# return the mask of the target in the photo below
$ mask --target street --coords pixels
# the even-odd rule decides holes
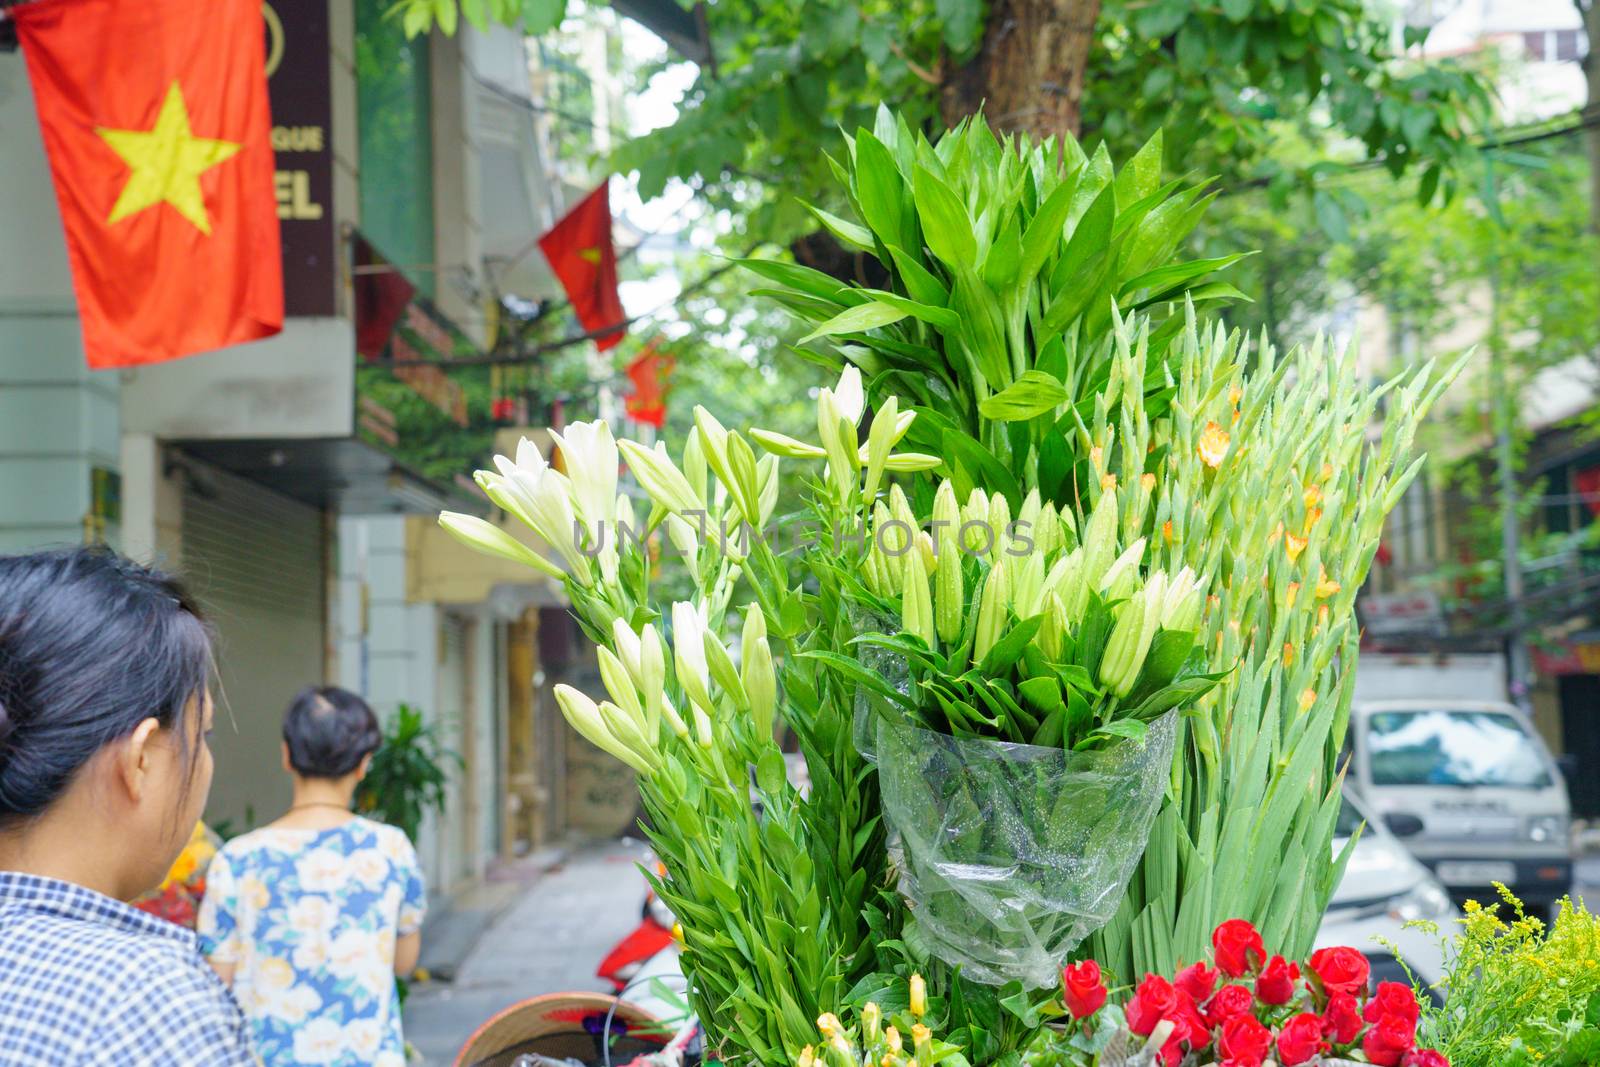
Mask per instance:
[[[425,983],[415,987],[404,1008],[405,1035],[430,1067],[448,1064],[475,1029],[499,1010],[522,1000],[554,991],[609,989],[595,977],[596,966],[610,948],[637,925],[647,886],[635,866],[647,853],[639,841],[606,841],[578,849],[565,863],[537,880],[483,933],[462,964],[455,981]]]

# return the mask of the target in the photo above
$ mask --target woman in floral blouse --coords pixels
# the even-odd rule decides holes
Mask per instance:
[[[299,694],[285,715],[283,760],[294,781],[293,804],[278,821],[228,842],[212,862],[198,924],[202,948],[237,999],[250,1024],[255,1048],[266,1066],[401,1067],[405,1060],[395,976],[409,974],[417,963],[424,906],[423,883],[414,848],[401,830],[356,816],[349,811],[353,795],[379,742],[378,724],[370,708],[358,696],[337,688],[312,688]]]

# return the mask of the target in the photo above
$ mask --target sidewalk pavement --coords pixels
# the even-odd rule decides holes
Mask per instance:
[[[610,991],[594,970],[606,953],[638,924],[648,885],[635,866],[648,857],[643,843],[626,839],[579,847],[562,862],[533,878],[491,884],[455,907],[437,931],[425,930],[424,965],[432,960],[431,980],[414,985],[404,1008],[405,1035],[427,1064],[447,1066],[472,1033],[498,1011],[522,1000],[558,991]],[[430,956],[430,938],[438,944]]]

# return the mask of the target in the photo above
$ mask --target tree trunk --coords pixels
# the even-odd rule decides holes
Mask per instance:
[[[1102,0],[992,0],[980,51],[969,63],[948,73],[941,88],[941,115],[949,126],[982,109],[991,125],[999,130],[1028,133],[1036,138],[1079,132],[1081,99],[1085,69]]]

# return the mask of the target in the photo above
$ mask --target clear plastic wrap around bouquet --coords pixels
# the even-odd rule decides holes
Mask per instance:
[[[872,723],[884,817],[891,831],[891,858],[923,943],[931,953],[981,983],[999,986],[1016,979],[1029,989],[1045,988],[1058,978],[1061,962],[1083,939],[1109,921],[1143,852],[1169,776],[1175,740],[1177,712],[1168,711],[1139,738],[1084,752],[942,734],[876,715]]]

